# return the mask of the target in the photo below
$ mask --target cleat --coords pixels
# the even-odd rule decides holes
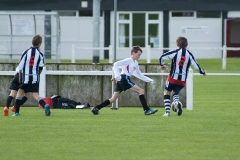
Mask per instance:
[[[15,112],[12,116],[20,116],[20,113]]]
[[[12,112],[16,112],[16,110],[14,106],[12,106],[11,109]]]
[[[46,116],[50,116],[51,112],[50,111],[50,106],[47,104],[45,104],[44,108],[45,110],[45,114]]]
[[[99,113],[99,112],[98,108],[93,107],[91,111],[94,115],[98,115]]]
[[[165,112],[163,116],[164,117],[169,117],[170,116],[170,112]]]
[[[4,116],[8,116],[8,107],[4,107]]]
[[[181,102],[178,102],[177,108],[177,112],[178,116],[181,116],[182,112],[182,106]]]
[[[147,110],[143,112],[145,113],[143,114],[147,115],[150,115],[155,113],[159,110]]]

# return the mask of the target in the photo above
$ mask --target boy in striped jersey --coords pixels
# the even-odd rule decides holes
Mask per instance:
[[[145,115],[150,115],[155,113],[159,110],[151,110],[147,104],[144,94],[144,90],[137,85],[132,82],[130,78],[132,75],[138,78],[143,81],[148,82],[154,85],[154,80],[142,74],[140,70],[139,71],[139,66],[137,61],[140,57],[142,53],[142,49],[138,46],[133,46],[132,50],[131,51],[131,57],[129,58],[124,59],[114,63],[113,69],[115,77],[113,78],[117,81],[115,90],[111,98],[106,100],[100,104],[92,108],[92,110],[91,110],[94,115],[98,115],[100,109],[114,102],[118,97],[122,91],[125,91],[129,89],[137,93],[138,93],[140,102],[141,102],[144,112]],[[121,72],[118,70],[121,69]]]
[[[38,101],[38,102],[45,110],[45,114],[46,116],[50,116],[51,112],[50,111],[50,106],[38,95],[40,78],[40,74],[43,68],[44,64],[44,57],[42,53],[40,51],[40,47],[42,43],[42,37],[39,35],[35,35],[32,39],[32,46],[23,53],[20,61],[18,66],[19,72],[18,71],[19,77],[19,82],[20,84],[19,89],[17,93],[15,104],[15,114],[12,116],[17,116],[21,115],[19,113],[20,107],[22,103],[22,97],[24,96],[24,92],[31,92],[33,96],[34,99]]]
[[[188,71],[191,64],[200,74],[206,75],[206,71],[201,68],[196,61],[193,55],[190,51],[186,49],[188,45],[188,42],[186,38],[181,36],[177,38],[176,43],[179,48],[178,49],[169,51],[163,54],[159,59],[161,68],[163,70],[167,69],[166,68],[165,60],[172,60],[170,73],[166,81],[164,93],[164,102],[165,110],[166,110],[163,116],[166,117],[170,116],[170,96],[172,93],[172,98],[174,102],[178,104],[177,111],[179,117],[182,113],[182,108],[181,104],[179,100],[179,93],[182,88],[186,85],[186,80],[188,75]]]

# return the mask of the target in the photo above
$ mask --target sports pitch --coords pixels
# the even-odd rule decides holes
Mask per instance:
[[[34,159],[41,160],[54,159],[67,160],[91,159],[102,160],[129,160],[142,159],[157,160],[161,159],[172,160],[184,160],[189,159],[200,160],[239,159],[240,137],[240,83],[240,76],[196,76],[194,79],[194,94],[193,110],[189,111],[184,108],[182,116],[178,116],[172,112],[170,117],[162,117],[165,108],[159,107],[158,113],[146,117],[143,113],[142,108],[138,107],[122,107],[118,110],[112,110],[108,107],[104,108],[100,111],[100,115],[94,116],[89,109],[64,110],[58,109],[52,110],[52,116],[46,117],[43,110],[37,107],[21,107],[21,117],[6,117],[0,116],[0,160],[30,160]],[[215,66],[205,60],[198,60],[201,66],[209,72],[221,72],[221,61]],[[240,73],[239,58],[228,61],[226,72]],[[158,98],[162,98],[161,94]]]

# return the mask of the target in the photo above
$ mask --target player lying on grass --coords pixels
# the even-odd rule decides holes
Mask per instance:
[[[137,93],[138,93],[140,102],[141,102],[144,112],[145,115],[150,115],[155,113],[159,110],[151,110],[147,104],[144,94],[144,90],[134,83],[132,82],[130,78],[132,75],[146,82],[150,82],[153,86],[154,84],[154,80],[142,74],[139,68],[137,60],[139,59],[142,53],[142,49],[138,46],[133,46],[132,50],[131,51],[131,57],[129,58],[124,59],[114,63],[113,69],[115,77],[116,82],[117,81],[116,85],[115,90],[111,98],[106,100],[100,104],[93,107],[91,111],[94,115],[98,115],[99,114],[99,110],[108,105],[114,102],[118,97],[122,91],[125,91],[129,89]],[[119,69],[121,69],[121,74],[119,70]]]

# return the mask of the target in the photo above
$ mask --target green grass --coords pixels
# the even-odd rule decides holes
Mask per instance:
[[[1,123],[0,132],[1,138],[0,151],[1,159],[7,160],[16,159],[36,159],[40,160],[49,159],[100,159],[104,160],[109,159],[181,159],[207,159],[211,160],[226,159],[238,159],[239,155],[240,139],[239,116],[240,108],[231,103],[235,101],[222,103],[217,102],[207,103],[206,99],[203,104],[201,98],[196,98],[193,112],[184,110],[183,115],[180,117],[172,113],[171,117],[161,117],[164,111],[162,107],[157,114],[149,116],[144,116],[141,108],[121,108],[117,111],[113,111],[108,108],[104,108],[99,116],[93,116],[89,110],[52,110],[52,117],[45,117],[43,111],[37,108],[22,108],[20,117],[1,117]],[[224,98],[229,98],[232,96],[227,96]]]
[[[164,108],[158,108],[159,112],[150,116],[144,116],[141,108],[123,107],[116,111],[109,110],[109,107],[103,108],[98,116],[93,116],[89,109],[81,110],[52,110],[52,114],[49,118],[44,115],[44,111],[36,107],[21,107],[21,117],[8,117],[0,116],[0,160],[33,160],[31,159],[43,160],[49,159],[54,160],[74,160],[85,159],[90,160],[94,159],[101,160],[133,160],[137,159],[146,160],[186,160],[190,159],[199,160],[229,160],[227,159],[235,160],[239,159],[240,138],[240,106],[239,108],[240,100],[240,76],[196,76],[194,79],[194,94],[193,111],[183,110],[183,116],[178,116],[172,112],[170,117],[161,117],[164,112]],[[214,66],[220,64],[218,60],[213,60],[217,62],[213,65],[207,60],[198,60],[199,64],[209,72],[222,72],[221,68]],[[239,73],[239,59],[227,59],[231,61],[225,72],[232,72]],[[161,94],[158,98],[162,98]]]

